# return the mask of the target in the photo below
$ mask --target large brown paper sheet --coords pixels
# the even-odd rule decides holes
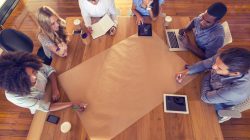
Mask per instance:
[[[138,120],[157,106],[163,102],[163,93],[174,93],[183,86],[176,83],[175,78],[176,72],[183,70],[185,62],[173,52],[169,52],[166,43],[154,33],[152,37],[140,37],[134,35],[120,42],[109,49],[86,61],[59,76],[60,83],[69,97],[71,101],[81,101],[89,104],[86,111],[79,114],[81,120],[91,140],[105,140],[113,138]]]

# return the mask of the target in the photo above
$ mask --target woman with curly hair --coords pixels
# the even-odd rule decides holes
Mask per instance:
[[[38,39],[42,45],[45,54],[48,58],[52,58],[53,54],[55,54],[61,57],[63,57],[67,56],[67,37],[65,29],[66,29],[66,25],[65,20],[60,17],[59,16],[54,10],[47,6],[43,6],[38,9],[37,18],[38,24],[40,25],[40,29],[41,29],[38,35]]]
[[[52,95],[52,102],[58,101],[60,95],[57,84],[57,80],[55,71],[52,67],[42,64],[40,59],[36,56],[29,53],[21,52],[10,53],[4,54],[0,56],[0,87],[5,89],[5,93],[7,100],[18,106],[30,109],[31,113],[34,114],[38,110],[46,112],[51,111],[55,111],[63,109],[70,107],[79,107],[79,111],[83,111],[85,109],[86,105],[79,103],[68,102],[60,103],[53,103],[47,102],[43,99],[46,96],[45,89],[48,79],[49,79],[51,83]]]

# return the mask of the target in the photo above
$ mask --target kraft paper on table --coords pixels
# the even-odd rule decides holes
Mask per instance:
[[[183,70],[185,62],[173,52],[169,52],[165,42],[154,33],[152,37],[140,37],[134,35],[118,43],[107,50],[84,62],[59,76],[60,83],[69,97],[71,101],[81,101],[87,103],[88,107],[86,111],[78,114],[91,140],[106,140],[111,139],[123,131],[157,106],[163,102],[163,93],[174,93],[183,86],[176,83],[175,78],[175,73]]]

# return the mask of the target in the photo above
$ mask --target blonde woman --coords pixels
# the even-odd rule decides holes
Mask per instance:
[[[48,58],[52,58],[54,54],[59,55],[57,56],[63,57],[67,56],[67,36],[65,30],[65,24],[66,26],[65,20],[60,17],[59,16],[54,10],[47,6],[43,6],[38,9],[37,19],[38,23],[39,24],[41,29],[38,35],[38,39],[42,45],[45,54]]]

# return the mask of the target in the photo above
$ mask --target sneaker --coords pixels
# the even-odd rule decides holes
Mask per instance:
[[[224,116],[224,117],[219,118],[219,123],[222,123],[231,119],[232,118],[228,116]]]

